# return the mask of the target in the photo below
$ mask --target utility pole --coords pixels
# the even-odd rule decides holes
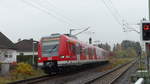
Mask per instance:
[[[148,4],[149,8],[148,7],[149,13],[149,21],[150,19],[150,0],[148,0]]]
[[[149,45],[150,45],[150,39],[149,36],[147,32],[145,32],[146,30],[144,30],[144,28],[150,28],[150,26],[146,26],[150,24],[150,0],[148,0],[148,14],[149,16],[148,16],[148,21],[147,21],[148,23],[146,24],[146,20],[144,18],[143,21],[145,21],[145,23],[141,23],[141,27],[142,29],[141,29],[142,31],[141,31],[142,33],[141,33],[142,35],[141,36],[143,36],[142,39],[143,40],[142,43],[144,43],[145,46],[145,49],[146,49],[146,54],[147,54],[146,59],[147,59],[147,64],[146,65],[147,65],[147,71],[148,71],[148,75],[150,70],[150,66],[149,65],[150,65],[150,62],[149,62],[150,61],[149,59],[150,59],[150,49],[149,48],[150,46]],[[145,36],[146,34],[147,36]],[[146,25],[143,24],[146,24]],[[144,25],[144,26],[143,25]],[[145,27],[144,26],[145,26]],[[146,37],[146,38],[145,38]]]
[[[34,66],[35,61],[34,63],[35,60],[34,59],[34,50],[35,52],[34,47],[34,39],[32,39],[32,63]]]
[[[150,51],[148,43],[145,43],[146,47],[147,57],[147,67],[148,73],[149,75],[149,69],[150,71],[149,65],[149,61],[150,55],[149,51],[150,53],[149,49]],[[150,0],[148,0],[148,4],[149,8],[148,7],[149,11],[149,22],[150,20]]]

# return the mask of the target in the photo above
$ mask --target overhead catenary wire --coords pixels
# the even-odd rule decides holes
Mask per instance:
[[[31,1],[23,0],[22,1],[22,2],[27,4],[33,7],[34,8],[35,8],[51,16],[59,21],[63,23],[68,24],[76,28],[80,28],[78,27],[82,28],[79,26],[75,25],[71,23],[66,20],[64,20],[64,19],[57,16],[49,11],[49,9],[42,7],[34,2],[30,0]]]
[[[38,3],[37,1],[33,1],[40,6],[50,11],[51,12],[55,13],[57,15],[74,25],[73,24],[81,28],[81,26],[79,26],[79,24],[74,23],[74,21],[71,18],[68,17],[68,15],[66,16],[62,12],[65,12],[59,9],[59,8],[57,7],[53,3],[52,4],[50,0],[44,0],[44,2],[43,2],[43,0],[41,0],[42,2],[41,3]],[[47,4],[48,6],[50,6],[50,7],[46,7],[45,4]],[[44,3],[44,5],[41,4]],[[50,7],[53,7],[53,8],[50,8]],[[45,2],[45,3],[44,2]],[[54,9],[53,8],[54,8]],[[59,10],[59,11],[58,11]]]
[[[116,21],[119,25],[123,27],[123,23],[122,22],[121,23],[119,19],[114,13],[110,7],[111,6],[108,6],[106,2],[104,1],[106,0],[101,0],[104,4],[105,6],[109,11]]]
[[[129,32],[131,28],[133,32],[134,31],[138,33],[140,32],[138,31],[129,25],[127,21],[124,19],[122,19],[124,27],[125,28],[129,30]],[[113,0],[109,0],[110,4],[111,2],[112,7],[116,13],[119,18],[123,18],[122,17],[121,15],[116,7],[116,5],[115,7],[112,1]]]
[[[122,17],[118,10],[112,1],[112,0],[107,1],[110,2],[111,6],[110,4],[111,7],[114,11],[115,15],[119,18],[120,18],[121,21],[126,28],[128,26],[125,26],[129,23],[124,19]]]
[[[121,19],[122,17],[115,5],[113,4],[112,0],[109,0],[109,1],[112,6],[112,7],[116,13]]]
[[[109,0],[109,1],[106,0],[102,0],[103,3],[104,3],[105,6],[106,6],[106,8],[107,8],[118,24],[123,27],[123,30],[130,29],[132,28],[134,31],[138,31],[136,30],[135,29],[129,26],[128,22],[125,21],[125,19],[122,18],[121,14],[118,12],[118,9],[116,8],[113,3],[112,0]],[[109,2],[107,3],[107,2]],[[109,5],[108,4],[109,3]],[[107,1],[107,2],[106,1]],[[111,4],[111,5],[110,5]]]
[[[71,18],[67,17],[65,15],[62,14],[62,12],[65,12],[65,11],[57,7],[56,5],[53,4],[53,3],[51,3],[52,0],[45,0],[49,6],[50,5],[52,7],[58,10],[56,12],[59,13],[61,16],[69,20],[69,21],[73,22]],[[60,11],[58,12],[58,11]],[[61,12],[61,13],[60,12]],[[68,15],[67,16],[68,16]]]

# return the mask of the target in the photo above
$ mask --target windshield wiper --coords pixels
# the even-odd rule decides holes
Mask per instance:
[[[52,52],[57,46],[57,44],[55,45],[51,48],[51,52],[50,50],[49,53],[53,53]]]

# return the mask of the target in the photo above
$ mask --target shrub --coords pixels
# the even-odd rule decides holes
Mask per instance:
[[[11,74],[16,77],[16,79],[21,76],[24,78],[25,78],[29,76],[34,75],[34,71],[31,65],[26,63],[18,63],[16,68],[15,69],[11,71]]]
[[[24,63],[18,63],[16,70],[17,72],[23,74],[28,75],[32,75],[33,71],[33,69],[31,65]]]

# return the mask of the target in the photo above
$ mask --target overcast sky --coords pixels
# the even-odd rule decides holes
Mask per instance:
[[[68,33],[70,28],[73,29],[80,29],[80,28],[84,29],[90,26],[89,32],[90,31],[95,32],[94,34],[86,32],[79,35],[80,40],[85,41],[91,36],[92,36],[94,41],[98,40],[101,42],[107,42],[111,44],[118,43],[116,42],[120,42],[123,40],[130,40],[139,41],[139,36],[140,35],[135,32],[131,32],[125,33],[124,34],[122,26],[118,24],[118,23],[114,17],[115,15],[122,23],[122,20],[124,20],[130,24],[138,24],[143,17],[148,17],[148,0],[110,0],[105,0],[106,6],[102,0],[0,0],[0,31],[10,38],[13,42],[17,42],[18,38],[24,39],[28,39],[33,38],[37,40],[38,40],[43,36],[47,36],[51,34],[52,33]],[[72,33],[74,34],[81,31],[77,30]],[[139,30],[139,26],[135,27],[134,25],[135,29]],[[117,11],[113,10],[114,8],[118,10]],[[106,7],[107,4],[108,8]],[[112,10],[112,12],[109,11]]]

